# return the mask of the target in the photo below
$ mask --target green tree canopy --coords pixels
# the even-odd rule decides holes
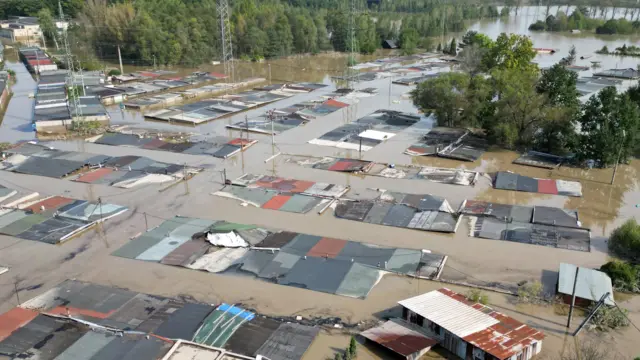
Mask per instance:
[[[515,69],[519,71],[535,72],[538,66],[531,62],[536,55],[531,39],[526,36],[513,34],[508,35],[504,33],[499,35],[494,44],[485,55],[483,60],[483,64],[486,70],[497,69]]]
[[[484,126],[489,141],[507,148],[514,148],[518,146],[526,146],[532,143],[534,136],[544,123],[554,116],[554,109],[547,105],[545,96],[536,92],[537,75],[533,72],[514,69],[496,69],[491,72],[497,94],[497,99],[494,104],[496,111],[485,119]]]
[[[608,244],[609,250],[616,255],[624,259],[627,259],[636,264],[640,264],[640,225],[633,218],[628,220],[621,226],[615,229],[611,234]]]
[[[636,137],[640,120],[640,112],[637,105],[625,94],[618,94],[614,87],[607,87],[591,97],[583,108],[582,114],[578,119],[581,131],[575,152],[578,158],[582,160],[594,159],[599,166],[605,167],[615,164],[618,160],[625,161],[630,157],[635,146]]]

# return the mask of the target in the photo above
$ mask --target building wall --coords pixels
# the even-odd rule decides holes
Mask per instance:
[[[508,360],[506,359],[499,359],[470,344],[436,324],[424,318],[408,309],[403,308],[402,318],[411,323],[422,327],[427,335],[439,341],[439,345],[443,347],[464,360]],[[523,351],[507,359],[509,360],[529,360],[534,356],[540,353],[542,349],[542,342],[537,342],[523,349]]]

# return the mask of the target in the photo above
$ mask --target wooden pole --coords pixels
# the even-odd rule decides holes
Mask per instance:
[[[566,328],[571,328],[571,324],[573,311],[575,304],[576,290],[578,278],[579,271],[579,267],[576,267],[575,275],[572,293],[571,303],[569,311],[568,319]]]

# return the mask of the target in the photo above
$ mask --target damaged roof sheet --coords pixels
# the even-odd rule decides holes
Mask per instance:
[[[141,260],[141,259],[218,273],[249,273],[259,278],[285,285],[293,286],[364,299],[386,271],[413,276],[420,270],[420,277],[430,278],[437,275],[444,264],[445,256],[433,254],[427,263],[422,259],[424,252],[417,250],[384,247],[338,239],[327,238],[311,235],[256,228],[255,226],[217,222],[203,230],[202,226],[189,228],[167,220],[158,227],[147,232],[115,251],[112,255]],[[215,247],[203,240],[209,233],[229,233],[245,238],[249,238],[256,248],[225,248]],[[150,256],[143,255],[165,239],[175,239],[176,243],[167,251]],[[180,218],[180,222],[193,223],[198,219]],[[179,237],[173,236],[177,229],[185,230]]]
[[[430,348],[438,343],[438,341],[428,337],[416,329],[411,324],[399,319],[392,319],[379,326],[372,328],[360,333],[361,336],[397,353],[405,357],[408,357],[414,354]]]

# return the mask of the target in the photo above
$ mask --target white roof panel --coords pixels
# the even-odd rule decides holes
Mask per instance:
[[[390,138],[394,136],[396,135],[393,133],[384,132],[375,130],[371,130],[369,129],[359,134],[360,137],[382,141]]]
[[[498,320],[457,300],[438,291],[431,291],[431,292],[398,302],[402,306],[412,311],[437,324],[443,328],[461,338],[483,330],[498,323]]]

